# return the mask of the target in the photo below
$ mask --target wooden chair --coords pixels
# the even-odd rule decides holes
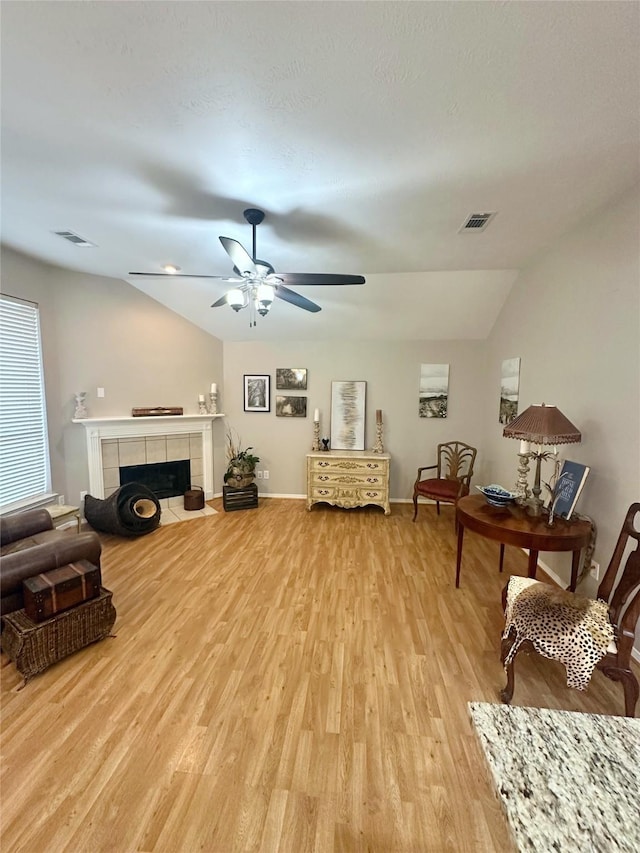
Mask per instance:
[[[625,702],[625,715],[633,718],[640,691],[637,678],[630,668],[630,662],[640,610],[640,531],[635,528],[636,517],[640,510],[640,503],[634,503],[629,507],[609,565],[597,592],[597,597],[609,605],[608,615],[613,629],[613,639],[604,655],[596,665],[609,679],[622,682]],[[507,704],[511,701],[514,689],[514,668],[515,658],[520,650],[535,651],[532,639],[525,639],[506,666],[507,683],[501,694],[502,701]],[[501,659],[504,663],[517,639],[513,632],[502,641]],[[624,567],[620,572],[621,561],[627,552],[628,554]],[[630,540],[635,540],[635,547],[629,553]],[[584,598],[575,593],[565,593],[578,598]],[[503,603],[506,602],[506,586],[503,595]],[[544,622],[544,613],[539,618]]]
[[[460,497],[468,494],[477,452],[477,449],[459,441],[439,444],[437,448],[437,464],[419,468],[414,486],[413,496],[414,512],[413,521],[416,520],[418,508],[418,496],[436,501],[438,516],[440,512],[440,503],[451,503],[455,505]],[[436,477],[421,479],[422,471],[436,470]]]

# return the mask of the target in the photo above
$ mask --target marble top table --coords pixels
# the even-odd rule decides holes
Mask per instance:
[[[469,706],[471,717],[519,851],[578,853],[609,853],[613,851],[636,853],[640,850],[640,719],[472,702]]]

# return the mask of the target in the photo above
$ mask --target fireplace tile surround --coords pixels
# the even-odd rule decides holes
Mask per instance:
[[[153,462],[174,461],[189,459],[191,466],[191,485],[203,487],[206,501],[213,497],[213,451],[212,424],[215,419],[225,417],[220,415],[186,415],[178,416],[102,418],[73,419],[73,423],[82,424],[86,432],[87,450],[89,473],[89,493],[96,497],[105,498],[119,487],[119,466],[141,465]],[[168,500],[168,507],[182,502],[182,497],[162,499],[161,504]]]

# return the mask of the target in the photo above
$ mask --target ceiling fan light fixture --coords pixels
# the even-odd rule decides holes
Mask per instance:
[[[237,288],[233,288],[227,292],[226,296],[227,302],[236,312],[245,307],[245,300],[243,291]]]
[[[181,271],[181,267],[169,263],[162,266],[162,269],[166,272],[170,274],[175,274]]]
[[[265,313],[268,311],[275,296],[275,289],[272,285],[265,283],[261,283],[257,288],[256,298],[259,305],[266,309]]]

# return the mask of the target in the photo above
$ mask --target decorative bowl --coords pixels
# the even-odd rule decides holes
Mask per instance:
[[[516,493],[507,490],[497,484],[493,484],[486,486],[475,486],[483,495],[488,503],[493,506],[501,507],[505,507],[515,499]]]

